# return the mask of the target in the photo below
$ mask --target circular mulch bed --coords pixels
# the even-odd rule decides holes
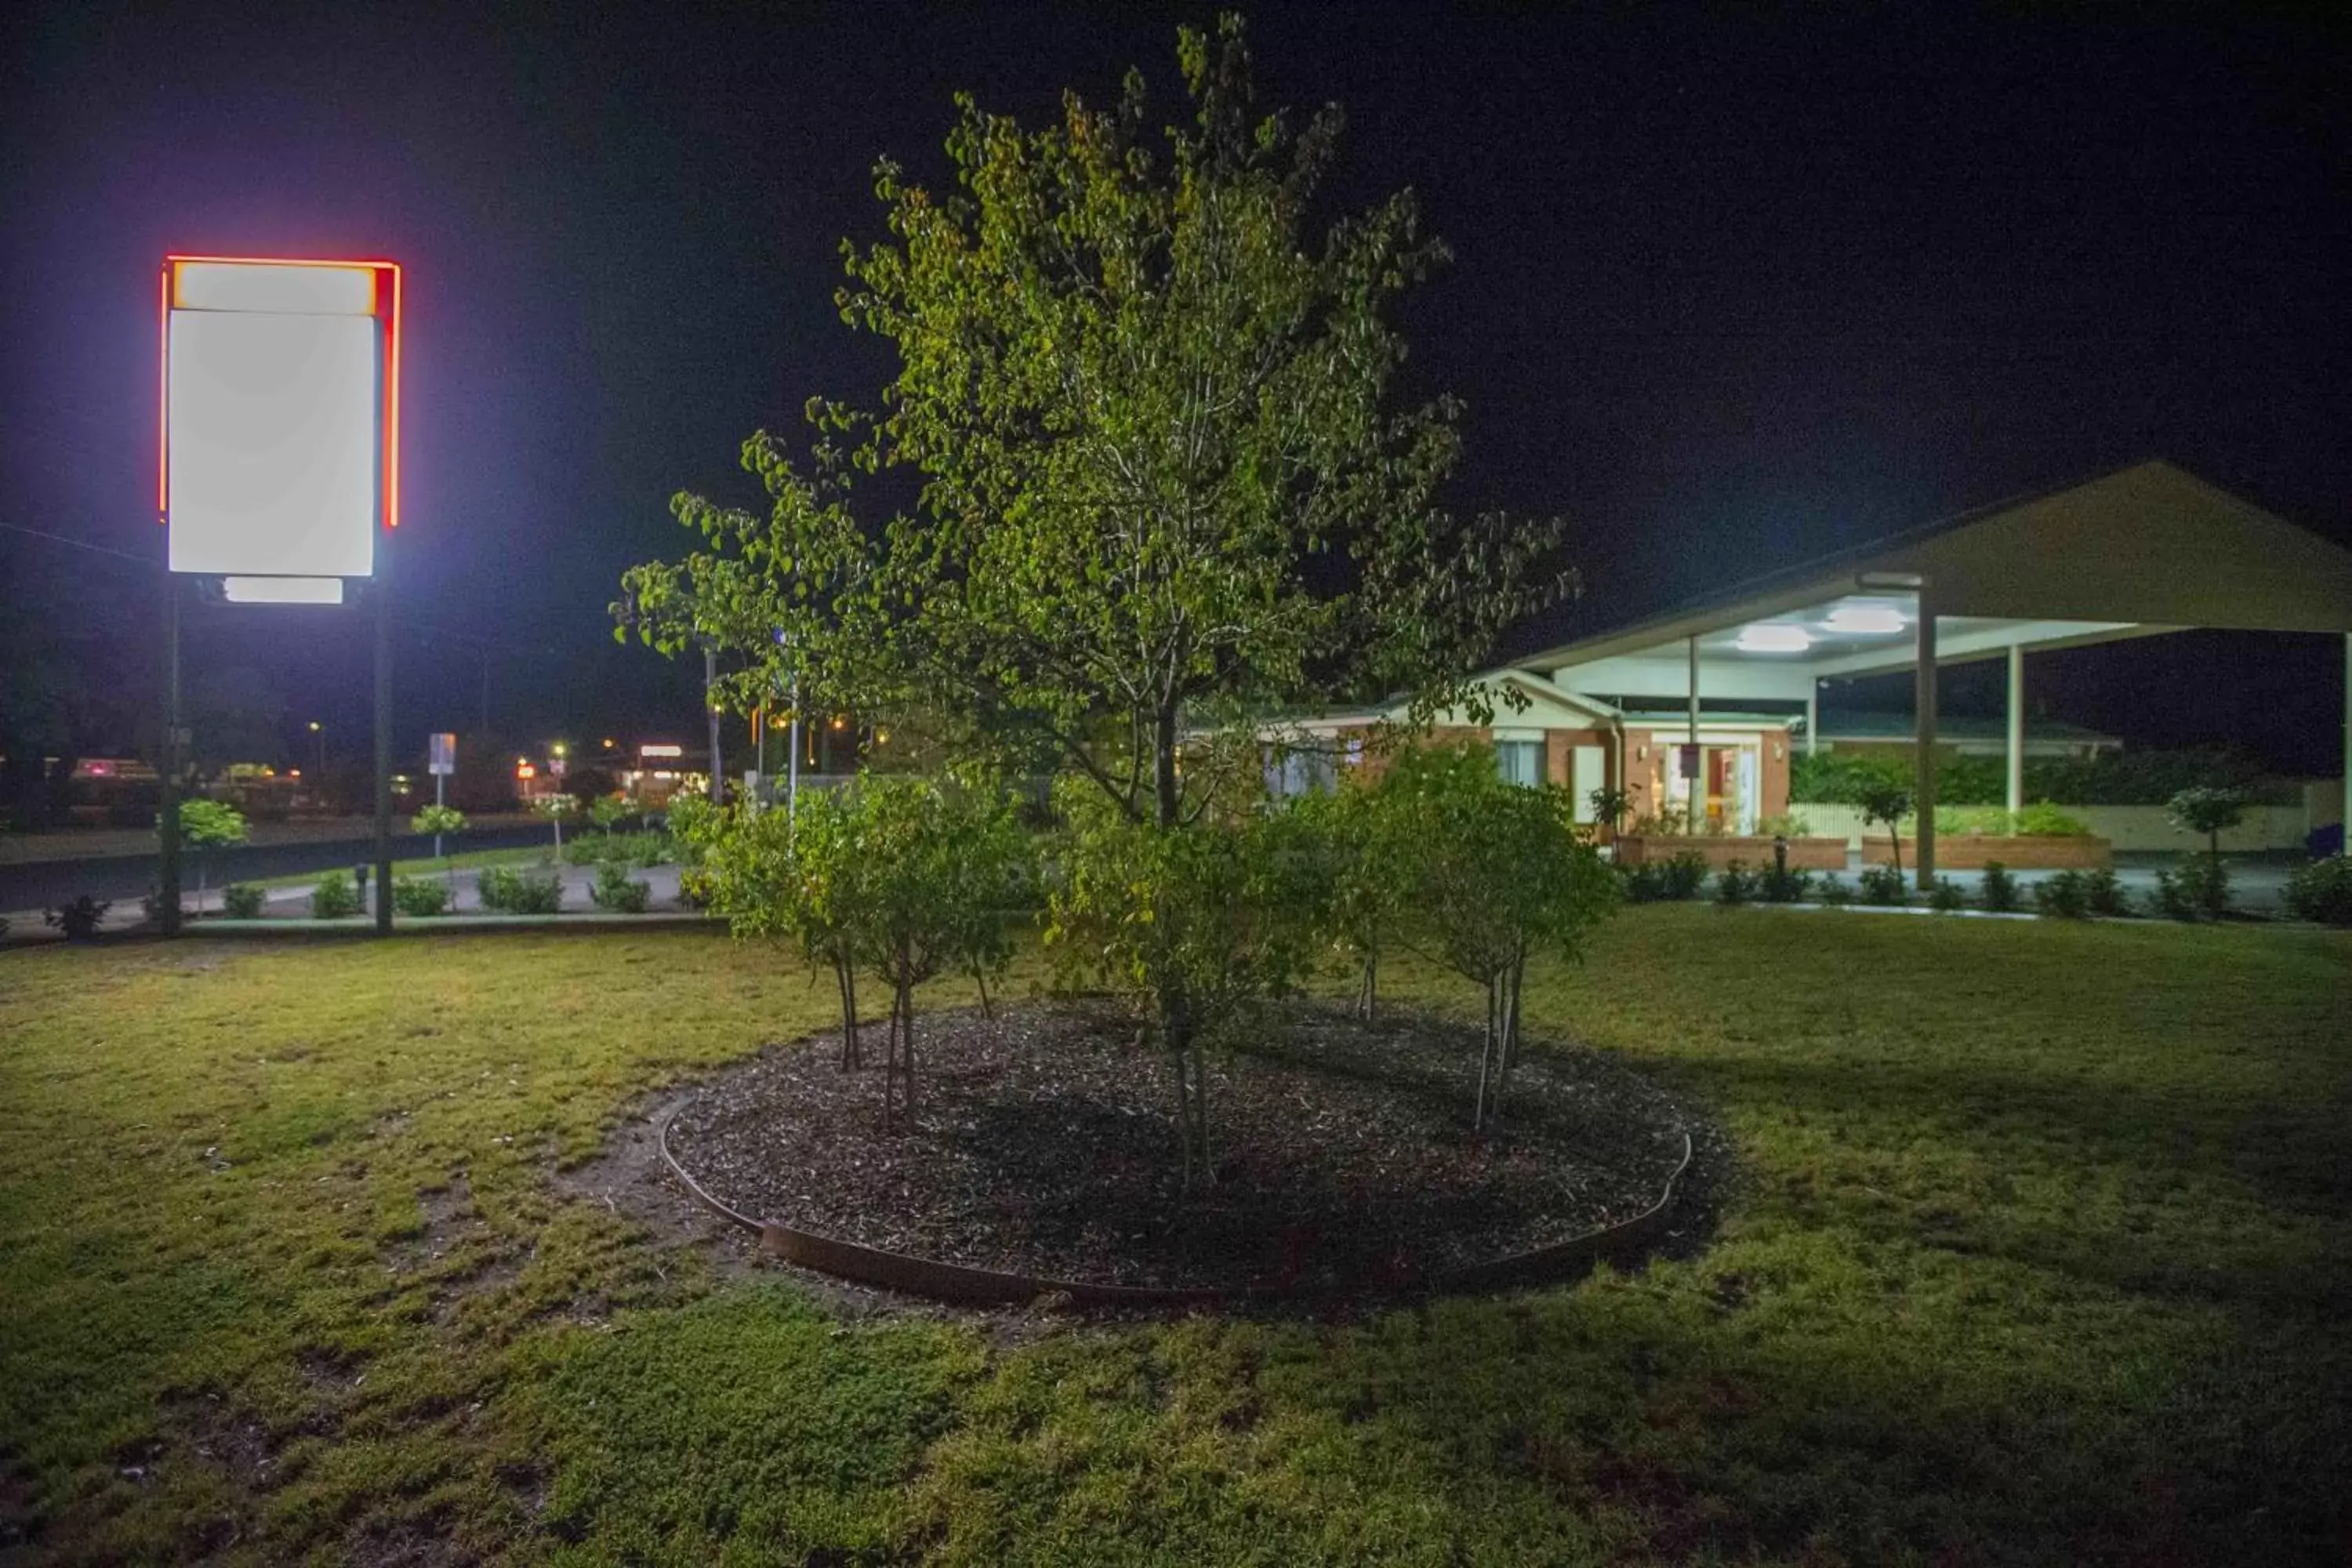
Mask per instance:
[[[722,1204],[750,1216],[890,1252],[1044,1279],[1160,1288],[1297,1291],[1409,1285],[1583,1235],[1649,1210],[1684,1159],[1696,1119],[1654,1086],[1598,1053],[1530,1040],[1513,1075],[1505,1129],[1480,1138],[1469,1130],[1479,1042],[1475,1027],[1412,1014],[1368,1025],[1340,1011],[1304,1005],[1268,1012],[1250,1048],[1210,1056],[1209,1117],[1216,1184],[1185,1192],[1175,1142],[1172,1079],[1165,1059],[1135,1047],[1131,1024],[1090,1002],[925,1015],[917,1020],[918,1102],[912,1121],[882,1126],[881,1028],[864,1029],[866,1068],[850,1074],[837,1068],[838,1034],[772,1047],[716,1079],[669,1123],[668,1149],[683,1172]]]

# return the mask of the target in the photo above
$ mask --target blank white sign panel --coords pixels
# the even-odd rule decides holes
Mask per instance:
[[[333,577],[371,575],[379,505],[379,324],[372,316],[181,309],[171,311],[168,348],[170,569],[184,573]]]

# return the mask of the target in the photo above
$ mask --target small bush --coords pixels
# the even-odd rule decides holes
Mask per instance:
[[[1853,902],[1853,891],[1837,872],[1823,873],[1815,892],[1815,901],[1826,907],[1842,907]]]
[[[2226,862],[2220,856],[2209,853],[2197,853],[2185,856],[2176,874],[2159,873],[2159,904],[2169,918],[2219,920],[2228,913],[2231,898]],[[2188,913],[2175,912],[2184,907]]]
[[[1966,892],[1960,885],[1948,877],[1938,876],[1934,880],[1929,890],[1928,900],[1930,907],[1937,911],[1947,913],[1959,911],[1967,907]]]
[[[400,914],[415,917],[433,917],[448,913],[449,889],[444,881],[436,878],[403,877],[395,879],[394,885],[394,906]]]
[[[551,914],[560,911],[562,893],[561,874],[553,868],[526,868],[494,866],[482,868],[477,888],[484,909],[498,912],[529,914]]]
[[[1811,873],[1802,869],[1787,868],[1776,863],[1762,869],[1758,879],[1758,894],[1764,901],[1775,903],[1792,903],[1803,901],[1812,879]]]
[[[1979,896],[1982,909],[1991,912],[2011,912],[2020,909],[2020,888],[2014,877],[2001,862],[1989,860],[1983,869]]]
[[[2112,918],[2128,916],[2133,912],[2128,899],[2116,875],[2111,869],[2101,868],[2082,872],[2082,885],[2088,912],[2095,916]]]
[[[140,899],[143,918],[149,925],[161,927],[165,909],[161,889],[152,886]],[[191,911],[183,904],[181,910],[184,919],[197,911]]]
[[[1804,837],[1812,835],[1811,824],[1803,816],[1792,811],[1760,817],[1756,826],[1756,835],[1764,837]]]
[[[248,884],[231,884],[223,889],[224,912],[227,918],[242,920],[261,918],[266,899],[265,890],[258,886]]]
[[[2034,898],[2037,908],[2042,915],[2068,919],[2083,919],[2090,912],[2082,873],[2069,869],[2056,872],[2035,885]]]
[[[1628,902],[1641,902],[1688,900],[1696,898],[1708,875],[1704,858],[1694,852],[1686,851],[1664,860],[1646,861],[1622,868],[1625,879],[1623,892]]]
[[[1748,870],[1743,861],[1735,859],[1727,863],[1717,880],[1717,901],[1727,906],[1738,906],[1751,901],[1759,889],[1759,877]]]
[[[111,906],[110,901],[99,900],[84,893],[67,904],[47,910],[43,917],[46,925],[58,930],[66,941],[78,942],[94,941],[98,936],[100,925]]]
[[[630,879],[625,864],[608,860],[602,865],[591,888],[592,901],[600,909],[621,913],[643,913],[646,910],[650,894],[650,884]]]
[[[2296,868],[2289,877],[2285,890],[2286,908],[2299,919],[2336,926],[2352,926],[2352,855],[2338,853]]]
[[[2089,837],[2090,830],[2086,824],[2046,801],[2024,805],[2009,823],[2009,832],[2020,836]]]
[[[1902,907],[1910,904],[1911,895],[1903,870],[1891,865],[1866,867],[1859,875],[1859,901],[1870,905]]]
[[[310,899],[312,917],[322,920],[348,918],[358,915],[362,910],[362,900],[357,885],[349,876],[338,873],[326,878],[316,885]]]

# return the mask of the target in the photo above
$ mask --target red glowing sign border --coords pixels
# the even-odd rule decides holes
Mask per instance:
[[[183,264],[217,264],[366,268],[376,274],[375,314],[385,322],[387,343],[384,365],[383,438],[383,502],[384,528],[396,529],[399,524],[399,448],[402,268],[399,263],[379,259],[310,258],[268,258],[170,253],[164,258],[160,270],[159,341],[158,521],[169,522],[169,334],[174,270]]]

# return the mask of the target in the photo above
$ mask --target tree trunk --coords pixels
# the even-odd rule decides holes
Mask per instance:
[[[1208,1131],[1205,1063],[1196,1043],[1190,1049],[1192,1092],[1194,1154],[1204,1185],[1214,1186],[1216,1180],[1215,1169],[1211,1157]]]
[[[1377,986],[1378,955],[1376,950],[1367,949],[1364,955],[1359,1014],[1366,1023],[1374,1023],[1377,1018]]]
[[[1190,1131],[1190,1092],[1187,1085],[1185,1058],[1181,1053],[1171,1051],[1169,1055],[1176,1089],[1178,1115],[1175,1122],[1179,1139],[1182,1186],[1189,1191],[1192,1184],[1192,1146]]]
[[[975,967],[973,973],[979,991],[980,1000],[983,1014],[983,1017],[992,1021],[993,1015],[984,971]]]
[[[854,969],[847,959],[840,958],[835,963],[838,987],[841,994],[843,1011],[843,1048],[840,1066],[845,1069],[855,1070],[862,1066],[857,1033],[856,993]]]
[[[902,1101],[910,1123],[915,1107],[915,1074],[913,1052],[911,982],[908,978],[908,960],[902,948],[900,976],[898,987],[900,1024],[901,1068],[903,1077]]]
[[[1497,977],[1490,977],[1487,984],[1486,1011],[1474,1118],[1474,1132],[1484,1132],[1488,1112],[1489,1080],[1494,1063],[1498,1006]]]
[[[1160,709],[1154,721],[1154,784],[1156,824],[1163,831],[1176,826],[1179,823],[1181,798],[1176,766],[1176,757],[1179,713],[1172,701]]]

